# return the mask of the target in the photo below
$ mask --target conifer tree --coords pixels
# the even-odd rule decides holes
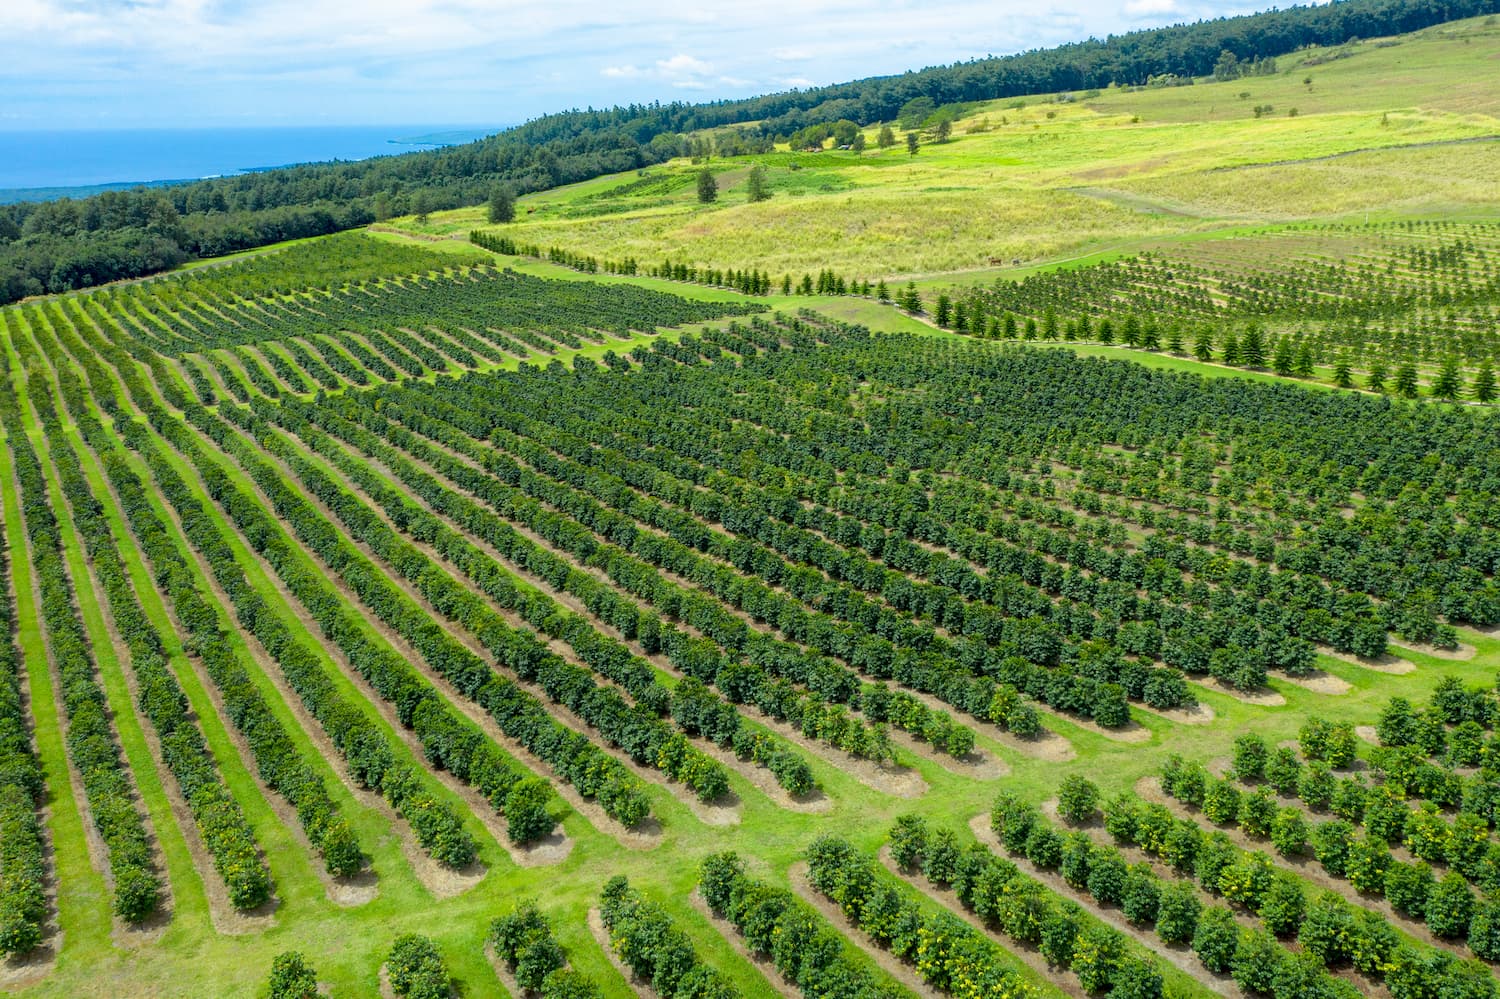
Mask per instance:
[[[1418,394],[1418,373],[1415,365],[1409,362],[1404,364],[1398,369],[1396,379],[1396,390],[1399,395],[1405,398],[1412,399],[1416,398]]]
[[[700,203],[711,203],[717,200],[718,192],[718,183],[712,171],[706,167],[697,174],[697,198]]]
[[[1438,398],[1450,400],[1456,399],[1461,388],[1461,382],[1457,362],[1454,358],[1449,357],[1443,363],[1437,377],[1432,386],[1432,395]]]
[[[764,165],[757,164],[751,168],[748,175],[746,187],[747,195],[747,201],[753,203],[769,199],[771,195]]]
[[[1491,363],[1486,359],[1480,366],[1474,380],[1473,391],[1474,398],[1481,403],[1490,403],[1496,398],[1496,378]]]

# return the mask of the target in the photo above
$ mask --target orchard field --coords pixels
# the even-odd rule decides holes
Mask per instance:
[[[29,303],[3,312],[7,612],[2,908],[6,987],[22,995],[259,995],[279,954],[296,949],[332,994],[462,994],[623,995],[1135,995],[1491,994],[1500,937],[1500,820],[1492,746],[1500,649],[1498,442],[1492,410],[1305,387],[1182,358],[1183,371],[944,332],[863,296],[750,295],[687,281],[594,274],[479,249],[347,234],[161,280]]]
[[[998,102],[954,111],[945,140],[869,148],[688,160],[519,198],[514,221],[491,224],[480,210],[437,212],[0,310],[0,991],[19,996],[480,996],[843,999],[1034,996],[1494,999],[1500,946],[1500,424],[1494,403],[1500,254],[1493,183],[1496,92],[1479,83],[1500,52],[1500,28],[1483,19],[1293,56],[1243,79]],[[757,165],[772,197],[742,198]],[[693,193],[706,165],[720,200]]]

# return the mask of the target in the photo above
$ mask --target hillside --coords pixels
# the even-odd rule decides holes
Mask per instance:
[[[1500,25],[1479,18],[1396,39],[1369,40],[1331,50],[1313,49],[1277,60],[1277,74],[1177,87],[1091,91],[996,101],[963,110],[947,142],[924,141],[915,157],[901,143],[877,150],[878,125],[866,128],[867,152],[789,152],[711,160],[721,191],[717,204],[698,205],[691,177],[699,167],[681,158],[643,172],[614,175],[522,198],[522,217],[508,230],[515,239],[610,259],[681,260],[696,266],[765,268],[776,274],[831,267],[855,277],[896,279],[986,268],[991,257],[1034,265],[1095,252],[1158,246],[1162,241],[1273,223],[1347,218],[1494,217],[1493,177],[1499,164],[1500,94],[1489,82],[1500,59]],[[401,228],[433,234],[462,233],[484,224],[483,208],[434,214],[428,225]],[[766,166],[773,198],[746,205],[743,189],[749,166]]]

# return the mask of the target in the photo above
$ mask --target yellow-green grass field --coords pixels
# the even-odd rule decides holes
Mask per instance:
[[[1312,49],[1279,59],[1277,74],[1169,88],[1121,89],[990,102],[956,122],[949,142],[924,144],[913,157],[900,139],[892,149],[875,149],[878,127],[867,128],[868,151],[789,151],[708,162],[721,187],[717,203],[699,205],[691,175],[703,167],[681,159],[643,172],[609,176],[521,198],[516,222],[499,228],[517,240],[613,260],[633,257],[651,265],[664,258],[702,266],[759,268],[777,275],[830,268],[857,278],[945,275],[981,279],[1025,267],[1259,224],[1337,217],[1495,217],[1498,209],[1493,178],[1499,173],[1500,95],[1488,82],[1500,66],[1500,28],[1487,19],[1460,22],[1397,39],[1363,41],[1335,50]],[[482,207],[434,214],[425,224],[399,219],[400,228],[435,236],[488,227]],[[774,197],[764,203],[745,203],[745,180],[753,162],[766,168]]]

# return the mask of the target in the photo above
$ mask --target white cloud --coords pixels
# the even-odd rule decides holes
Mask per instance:
[[[586,7],[549,0],[361,0],[356,14],[343,0],[0,0],[0,36],[6,40],[0,84],[6,122],[61,127],[109,116],[120,124],[191,125],[253,117],[263,121],[506,122],[566,107],[648,101],[685,89],[732,96],[887,74],[1196,17],[1238,13],[1269,5],[1270,0],[1047,0],[1041,5],[972,0],[698,0],[693,3],[628,0]]]
[[[688,55],[679,53],[667,59],[656,60],[657,71],[664,76],[671,77],[689,75],[703,75],[712,72],[712,66],[703,61]]]
[[[1178,13],[1179,9],[1175,0],[1128,0],[1124,7],[1125,13],[1132,18],[1149,17]]]

